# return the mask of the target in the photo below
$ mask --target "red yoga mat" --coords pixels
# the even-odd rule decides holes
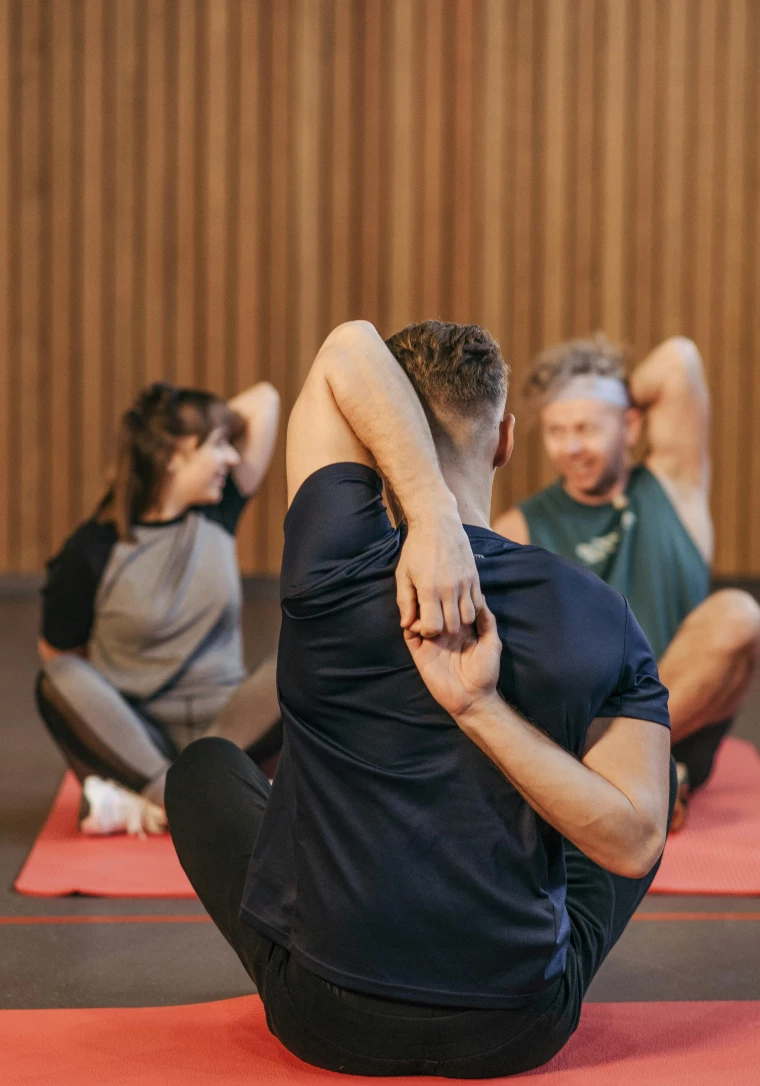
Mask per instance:
[[[669,838],[663,860],[651,892],[675,894],[760,895],[760,755],[752,743],[728,737],[720,746],[712,779],[692,798],[686,830]],[[51,897],[77,893],[95,896],[191,898],[195,895],[179,865],[169,836],[141,840],[120,835],[110,838],[87,838],[77,828],[80,788],[74,776],[67,774],[48,818],[15,885],[20,893]]]
[[[66,773],[49,815],[15,884],[15,889],[23,894],[52,897],[76,893],[101,897],[195,898],[195,894],[180,865],[169,834],[141,839],[125,835],[97,838],[80,834],[78,824],[81,786],[72,773]]]
[[[690,800],[688,818],[684,830],[668,838],[661,866],[651,889],[654,894],[760,895],[760,755],[752,743],[729,737],[720,745],[712,777]]]
[[[0,1011],[0,1051],[5,1081],[32,1086],[207,1086],[212,1083],[236,1086],[305,1086],[329,1081],[383,1086],[430,1083],[431,1078],[346,1076],[313,1068],[291,1055],[267,1030],[263,1009],[257,995],[212,1003],[174,1007],[126,1009]],[[579,1029],[562,1052],[544,1067],[523,1075],[486,1081],[504,1084],[524,1079],[553,1086],[662,1086],[684,1082],[692,1086],[756,1086],[760,1080],[760,1002],[702,1002],[586,1004]]]

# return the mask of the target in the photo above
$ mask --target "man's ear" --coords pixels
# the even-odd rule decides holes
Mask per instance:
[[[509,460],[513,451],[514,441],[515,416],[508,413],[499,425],[499,440],[493,462],[494,468],[499,468],[504,466]]]
[[[633,448],[638,442],[641,436],[643,421],[643,415],[640,409],[636,407],[631,407],[626,410],[624,417],[626,429],[626,443],[629,448]]]

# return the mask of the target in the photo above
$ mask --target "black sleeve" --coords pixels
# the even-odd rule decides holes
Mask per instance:
[[[601,717],[621,716],[652,721],[669,727],[668,692],[659,679],[657,667],[652,651],[645,636],[626,601],[625,602],[625,626],[623,638],[623,658],[620,675],[615,692],[607,700],[597,714]]]
[[[90,637],[94,616],[94,605],[98,585],[116,539],[116,532],[112,525],[89,521],[77,530],[64,545],[60,552],[48,562],[46,580],[42,590],[42,637],[54,648],[60,651],[68,651],[86,644]]]
[[[285,538],[281,575],[281,592],[283,597],[308,589],[336,572],[343,571],[351,560],[364,555],[375,545],[382,545],[395,535],[382,500],[382,481],[378,473],[365,465],[351,462],[340,462],[321,468],[306,479],[295,496],[284,521]]]
[[[196,510],[207,519],[219,524],[231,535],[235,534],[241,516],[249,499],[241,493],[231,473],[227,477],[220,501],[215,504],[198,506]]]

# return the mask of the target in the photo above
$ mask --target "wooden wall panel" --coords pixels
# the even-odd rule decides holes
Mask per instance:
[[[742,435],[752,435],[755,422],[760,416],[760,307],[760,270],[756,256],[760,248],[760,139],[755,120],[760,109],[760,66],[751,63],[747,69],[750,76],[746,114],[749,123],[747,192],[749,217],[748,234],[751,257],[748,263],[746,304],[749,314],[745,352],[745,371],[748,377],[749,388],[746,392],[740,425]],[[745,443],[746,454],[751,462],[747,480],[742,536],[745,541],[745,553],[741,564],[748,569],[760,570],[760,458],[760,442],[756,438]],[[760,10],[756,6],[749,9],[748,58],[756,57],[760,48]]]
[[[552,477],[537,432],[524,425],[517,392],[530,359],[542,346],[601,328],[642,354],[664,336],[679,332],[694,337],[704,354],[713,400],[714,505],[720,574],[760,576],[760,443],[753,430],[760,411],[760,67],[760,9],[749,0],[158,0],[0,0],[0,572],[36,570],[94,505],[112,458],[117,421],[141,386],[160,377],[228,394],[266,377],[281,390],[286,415],[322,338],[339,320],[365,316],[386,333],[424,316],[481,321],[497,336],[512,367],[518,443],[512,466],[497,480],[496,512]],[[245,571],[277,571],[285,500],[283,437],[271,473],[241,527],[239,548]]]
[[[14,136],[11,91],[14,81],[12,50],[15,44],[12,34],[13,21],[10,3],[0,3],[0,570],[7,570],[13,567],[12,543],[15,533],[11,529],[11,458],[10,454],[12,381],[13,369],[11,360],[12,348],[11,328],[12,314],[10,296],[12,280],[11,213],[14,195],[10,151]]]

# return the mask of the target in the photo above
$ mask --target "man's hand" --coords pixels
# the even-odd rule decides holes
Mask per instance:
[[[402,628],[424,638],[431,638],[443,633],[458,634],[461,627],[469,628],[483,608],[484,603],[480,587],[479,577],[469,540],[454,507],[451,514],[437,513],[422,520],[410,522],[396,572],[397,596]]]
[[[501,648],[496,621],[485,605],[477,620],[477,638],[471,627],[427,640],[407,629],[404,634],[415,664],[432,697],[454,718],[463,733],[485,753],[539,816],[603,868],[624,877],[640,879],[649,872],[663,850],[666,835],[670,734],[660,723],[624,718],[597,722],[595,741],[581,762],[523,717],[497,694]]]
[[[484,705],[499,697],[496,690],[502,647],[494,617],[485,603],[477,616],[476,632],[471,625],[463,626],[457,634],[444,633],[434,638],[425,638],[409,629],[405,631],[405,638],[415,664],[427,688],[442,708],[460,723]]]
[[[351,462],[364,464],[380,471],[409,527],[397,570],[397,595],[402,627],[426,637],[458,632],[461,624],[470,625],[483,605],[479,579],[468,538],[462,526],[455,498],[444,481],[427,418],[412,384],[375,329],[368,322],[354,321],[337,327],[324,342],[290,416],[287,443],[287,470],[289,502],[309,475],[330,463]]]

